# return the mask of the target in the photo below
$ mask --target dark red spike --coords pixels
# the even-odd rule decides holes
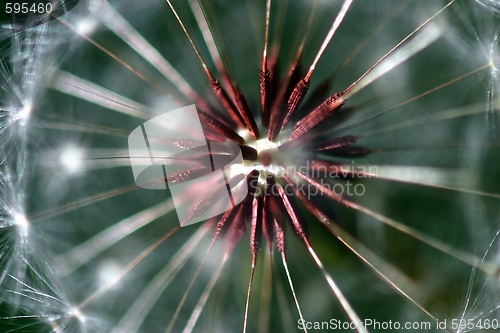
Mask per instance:
[[[251,213],[252,207],[252,201],[247,198],[238,206],[237,211],[232,222],[229,227],[226,238],[228,241],[231,248],[230,251],[236,246],[243,237],[247,228],[249,217]]]
[[[294,229],[296,233],[301,239],[306,240],[308,239],[308,234],[306,224],[297,206],[293,200],[286,194],[284,188],[280,186],[279,190],[280,196],[287,212],[291,220]]]
[[[242,154],[242,158],[245,160],[252,161],[257,159],[258,157],[258,152],[253,148],[249,146],[243,145],[239,145]]]
[[[342,93],[338,93],[328,98],[319,106],[309,114],[297,123],[297,124],[294,128],[294,130],[290,136],[290,138],[297,138],[303,135],[311,130],[325,120],[325,119],[341,109],[345,102],[346,101],[339,98],[344,94]]]
[[[235,99],[242,117],[247,129],[249,130],[251,137],[255,140],[259,138],[260,136],[259,130],[254,117],[251,112],[247,102],[244,96],[241,92],[237,86],[234,86]]]
[[[259,73],[260,83],[261,109],[261,120],[264,127],[268,127],[270,118],[270,104],[271,98],[270,94],[271,90],[271,72],[268,66],[268,57],[269,35],[269,31],[271,8],[271,0],[267,0],[266,5],[265,33],[264,47],[262,59],[261,69]],[[277,51],[273,60],[272,65],[274,70],[277,63],[278,53],[280,51]],[[274,46],[273,51],[277,49]]]
[[[236,123],[239,128],[245,128],[245,124],[242,117],[240,113],[227,94],[218,81],[207,71],[207,75],[209,76],[210,83],[213,89],[215,94],[223,106],[230,116],[232,120]]]
[[[277,246],[278,250],[283,254],[285,253],[285,240],[284,221],[275,218],[274,221],[276,238]]]
[[[270,90],[268,91],[269,113],[270,118],[274,102],[275,101],[276,95],[279,90],[280,85],[280,81],[278,76],[279,66],[278,59],[279,61],[279,45],[274,44],[271,51],[271,55],[268,61],[268,66],[270,74]]]
[[[214,235],[214,239],[223,237],[227,231],[236,214],[240,208],[241,204],[240,204],[224,213],[218,223]],[[256,185],[258,180],[259,172],[256,170],[254,170],[248,174],[247,179],[247,195],[242,203],[249,198],[253,198],[256,190]]]
[[[264,127],[268,127],[270,119],[270,102],[271,98],[270,94],[271,86],[271,73],[267,65],[267,60],[264,58],[261,71],[259,72],[260,86],[261,108],[261,120]]]
[[[231,80],[221,59],[219,59],[215,64],[218,72],[220,76],[221,83],[224,88],[228,93],[229,98],[234,101],[234,92],[232,87]]]
[[[278,71],[278,67],[279,53],[280,47],[279,43],[274,43],[271,50],[270,56],[268,62],[268,66],[270,73],[270,78],[271,86],[275,83],[279,82],[278,81],[277,76]]]
[[[214,234],[213,240],[219,239],[224,237],[227,232],[228,229],[233,220],[236,213],[239,208],[239,205],[225,212],[220,219],[217,224]]]
[[[329,150],[333,149],[337,149],[350,146],[355,143],[356,143],[358,139],[363,136],[346,135],[348,136],[344,136],[310,144],[307,148],[308,151],[312,150],[315,151]]]
[[[227,237],[229,241],[231,246],[234,247],[241,239],[244,235],[247,227],[249,218],[252,214],[254,196],[256,191],[258,178],[259,176],[259,171],[253,170],[247,177],[247,188],[248,192],[245,198],[239,206],[239,210],[235,214],[233,222],[229,228]]]
[[[310,81],[306,78],[302,78],[295,87],[290,96],[287,105],[287,113],[282,125],[282,128],[284,128],[304,98],[308,90],[310,85]]]
[[[208,127],[215,132],[222,135],[227,138],[237,143],[242,144],[244,143],[244,139],[235,132],[230,128],[218,120],[207,113],[200,110],[196,110],[198,111],[199,118],[202,124]]]
[[[257,190],[259,174],[259,170],[253,170],[248,174],[247,179],[247,189],[248,191],[247,198],[253,199]]]
[[[266,180],[267,181],[266,194],[268,209],[267,213],[272,214],[268,218],[274,221],[275,230],[277,245],[278,249],[283,253],[285,249],[284,236],[284,222],[285,220],[284,207],[279,197],[279,190],[277,185],[273,176],[269,175]]]
[[[263,230],[263,197],[254,197],[252,205],[252,222],[250,238],[250,248],[252,253],[253,261],[257,261],[256,260],[257,255],[260,250],[261,246],[262,234]]]
[[[299,84],[301,67],[300,62],[300,55],[299,55],[295,60],[290,67],[284,82],[273,104],[270,119],[268,138],[270,141],[274,141],[279,134],[282,128],[283,121],[287,113],[287,98],[292,92],[292,86]]]
[[[203,110],[203,111],[208,113],[215,117],[217,114],[213,111],[214,109],[205,99],[197,95],[193,95],[193,96],[188,95],[194,103],[198,109]]]

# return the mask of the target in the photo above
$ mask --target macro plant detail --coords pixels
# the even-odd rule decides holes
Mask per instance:
[[[1,317],[0,325],[7,332],[202,332],[386,331],[389,320],[394,331],[479,332],[497,328],[499,266],[497,252],[498,192],[497,77],[498,3],[494,1],[448,1],[284,0],[248,1],[202,0],[145,2],[85,0],[64,12],[64,2],[52,5],[59,15],[47,23],[21,29],[13,22],[2,24],[2,88],[0,118]],[[183,199],[190,211],[184,222],[176,217],[173,193],[143,189],[134,182],[131,164],[151,156],[134,155],[127,148],[127,136],[150,119],[194,103],[210,151],[191,139],[176,138],[163,143],[196,151],[195,157],[171,159],[177,171],[153,181],[171,186],[196,180],[220,166],[227,180],[219,186],[201,182],[208,195],[199,200],[188,193]],[[233,208],[208,221],[187,225],[214,206],[225,193],[244,193]],[[243,161],[226,168],[212,161],[230,161],[241,152]],[[176,129],[181,133],[195,130],[189,127]]]

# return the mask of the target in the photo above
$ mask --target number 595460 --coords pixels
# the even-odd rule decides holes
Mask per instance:
[[[22,3],[6,3],[5,12],[8,14],[17,14],[21,13],[25,14],[30,13],[38,14],[47,13],[52,13],[52,4],[49,2],[45,4],[43,3],[34,4]]]

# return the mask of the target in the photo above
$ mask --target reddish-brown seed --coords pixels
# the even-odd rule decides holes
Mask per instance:
[[[239,204],[239,208],[234,217],[234,220],[229,228],[227,236],[228,240],[233,248],[241,240],[244,235],[248,225],[249,217],[252,216],[253,204],[259,172],[256,170],[254,170],[248,174],[247,179],[247,187],[248,193],[244,200]]]
[[[297,124],[294,128],[294,130],[290,136],[291,139],[297,138],[303,135],[311,130],[322,122],[328,117],[340,109],[345,102],[339,99],[342,95],[342,93],[338,93],[328,98],[319,106],[309,114],[297,123]]]
[[[216,229],[214,233],[214,239],[220,238],[224,236],[233,220],[241,207],[241,204],[225,212],[220,219],[217,225]],[[254,170],[247,175],[247,195],[244,201],[248,198],[253,198],[255,194],[256,187],[256,183],[258,179],[258,171]]]
[[[284,189],[281,186],[279,189],[279,193],[286,210],[287,211],[292,223],[292,225],[296,233],[301,239],[306,240],[308,239],[307,228],[304,220],[300,213],[298,208],[291,198],[286,194]]]
[[[300,57],[298,57],[291,66],[274,102],[273,102],[271,111],[268,138],[270,141],[274,141],[279,134],[283,126],[283,122],[288,110],[287,103],[287,96],[289,97],[293,90],[292,86],[297,85],[300,79]]]
[[[229,243],[230,247],[235,247],[240,241],[243,237],[247,228],[248,223],[252,208],[252,200],[247,197],[238,206],[237,211],[231,224],[227,232],[226,238]]]
[[[259,130],[254,118],[251,112],[247,102],[245,98],[237,86],[234,86],[235,99],[241,115],[245,124],[247,129],[248,129],[251,136],[254,140],[258,139],[260,136]]]
[[[202,124],[203,125],[209,128],[215,132],[222,135],[227,138],[239,144],[243,144],[244,142],[243,138],[240,136],[230,128],[215,118],[211,116],[207,113],[200,110],[196,110],[198,111],[199,118]]]
[[[236,207],[229,210],[224,213],[221,217],[218,222],[215,230],[213,239],[215,240],[218,239],[223,238],[227,232],[229,226],[233,220],[236,213],[240,206],[236,206]]]
[[[247,160],[252,161],[257,159],[258,157],[258,153],[254,148],[244,145],[239,145],[240,150],[242,154],[242,158],[245,160]]]
[[[269,175],[266,180],[267,181],[266,196],[268,208],[267,212],[271,214],[268,218],[270,218],[275,227],[275,231],[277,246],[280,252],[284,252],[285,248],[284,237],[284,224],[285,218],[284,207],[282,202],[279,196],[279,190],[277,185],[273,176]]]
[[[261,119],[263,127],[268,127],[270,119],[270,100],[271,78],[271,74],[266,62],[263,62],[262,68],[259,73],[260,85],[261,109]]]
[[[237,124],[238,127],[243,128],[246,126],[238,110],[229,97],[226,92],[215,78],[214,78],[209,74],[210,83],[213,89],[215,94],[221,103],[224,108],[228,113],[233,121]]]
[[[261,243],[263,224],[263,197],[254,197],[252,205],[252,222],[250,238],[250,247],[253,257],[256,257],[261,247]]]
[[[304,98],[308,90],[310,85],[310,81],[306,78],[302,78],[298,83],[292,92],[289,98],[287,105],[288,109],[287,114],[283,122],[282,129],[287,124],[291,117],[298,107]]]
[[[285,252],[285,242],[284,221],[276,218],[274,218],[274,220],[276,239],[277,247],[280,252],[283,253]]]

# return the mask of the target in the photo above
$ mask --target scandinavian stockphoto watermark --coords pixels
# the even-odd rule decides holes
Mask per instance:
[[[361,328],[368,330],[387,331],[399,331],[403,330],[408,331],[418,331],[427,332],[434,329],[439,330],[463,332],[461,331],[484,330],[493,330],[497,331],[500,327],[500,322],[496,319],[481,319],[477,318],[465,319],[448,319],[438,320],[434,322],[426,321],[392,321],[394,320],[381,321],[374,319],[366,319],[358,323],[333,318],[327,321],[306,321],[302,319],[298,320],[297,325],[297,329],[312,331],[316,330],[327,331],[338,331],[354,330]]]
[[[191,105],[168,112],[149,120],[132,131],[128,137],[129,155],[135,181],[140,188],[167,190],[167,183],[172,197],[177,215],[182,226],[200,222],[223,213],[241,202],[247,194],[247,190],[245,186],[236,187],[234,183],[230,181],[230,175],[234,179],[235,175],[229,173],[230,166],[243,163],[241,151],[239,146],[231,142],[211,142],[206,139],[195,105]],[[216,198],[206,207],[193,215],[193,203],[201,202],[209,196]],[[216,151],[231,151],[230,160],[227,154],[212,154]]]

